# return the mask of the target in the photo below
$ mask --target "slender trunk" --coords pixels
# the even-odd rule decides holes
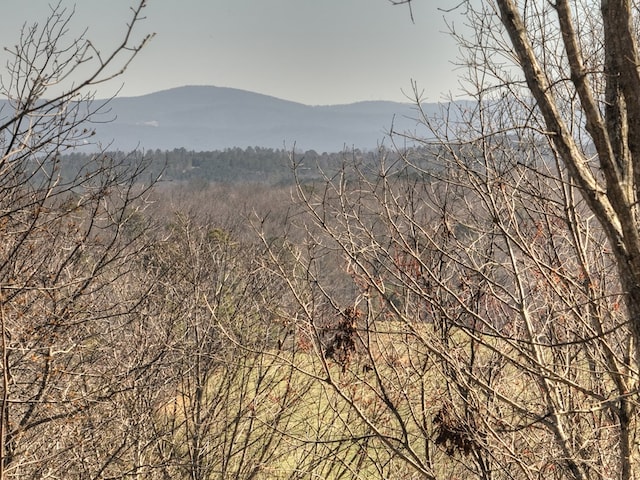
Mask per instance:
[[[623,398],[620,402],[618,416],[620,424],[620,446],[621,468],[621,480],[631,480],[634,478],[632,468],[632,452],[633,444],[632,437],[634,433],[632,422],[633,413],[632,412],[632,407],[627,399]]]
[[[6,326],[5,321],[4,300],[0,289],[0,342],[0,346],[2,353],[2,403],[0,409],[0,480],[6,479],[6,471],[5,467],[7,463],[6,447],[7,431],[9,419],[8,417],[9,411],[9,375],[8,354],[6,340]]]

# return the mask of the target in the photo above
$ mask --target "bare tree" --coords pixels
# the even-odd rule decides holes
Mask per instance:
[[[122,452],[130,448],[126,428],[119,437],[116,426],[126,427],[127,422],[118,417],[117,399],[133,388],[132,376],[141,371],[131,364],[133,353],[118,357],[123,333],[138,316],[135,312],[149,289],[147,281],[126,290],[122,283],[133,279],[130,260],[148,247],[141,231],[124,238],[124,231],[143,207],[147,189],[139,180],[145,164],[128,160],[117,161],[98,153],[86,163],[63,171],[59,156],[66,150],[89,142],[93,131],[89,122],[105,105],[94,101],[92,88],[119,75],[150,37],[134,40],[145,2],[140,2],[132,11],[122,40],[112,51],[105,53],[85,37],[67,38],[73,15],[58,4],[43,23],[24,27],[19,43],[8,51],[12,55],[0,88],[6,100],[0,113],[0,226],[3,241],[0,250],[0,316],[2,369],[0,415],[0,478],[31,477],[93,478],[103,475],[107,470],[128,471],[132,465],[122,465]]]
[[[616,478],[624,468],[619,456],[609,454],[632,440],[632,431],[619,403],[630,398],[621,379],[632,374],[633,349],[625,319],[620,285],[612,274],[614,263],[604,235],[546,145],[527,144],[526,154],[538,163],[527,162],[515,138],[487,136],[467,144],[444,142],[425,147],[420,153],[383,160],[376,171],[361,165],[311,191],[301,184],[298,194],[311,216],[302,223],[308,234],[305,247],[292,243],[289,266],[273,256],[297,306],[289,313],[309,342],[309,359],[298,368],[312,379],[332,407],[333,415],[343,420],[344,429],[325,430],[321,442],[340,444],[345,457],[358,450],[366,460],[358,471],[383,478],[399,470],[406,477],[447,478],[452,476],[486,478]],[[516,157],[523,161],[517,166],[510,162]],[[422,170],[427,157],[430,170]]]
[[[295,441],[282,432],[303,431],[299,424],[306,416],[300,399],[308,393],[309,379],[299,376],[292,363],[295,353],[288,340],[290,325],[281,318],[283,289],[281,281],[266,268],[263,247],[250,235],[236,206],[224,205],[224,200],[239,193],[224,187],[212,187],[191,192],[179,188],[155,195],[159,200],[155,214],[164,218],[153,253],[145,258],[146,269],[158,272],[158,282],[148,298],[148,305],[154,316],[154,330],[163,331],[162,380],[146,437],[153,450],[146,463],[155,466],[146,471],[155,478],[188,478],[193,479],[228,478],[289,478],[286,473],[295,463]],[[245,195],[245,201],[263,203],[266,197]],[[289,346],[286,360],[279,356],[285,343]],[[219,206],[211,209],[202,209],[206,204]]]
[[[637,295],[635,132],[635,6],[629,2],[604,2],[599,16],[592,13],[593,2],[462,2],[474,33],[461,39],[471,101],[448,104],[438,117],[430,118],[420,111],[420,94],[416,92],[417,111],[425,136],[400,134],[403,145],[409,136],[415,148],[381,152],[379,164],[368,164],[355,157],[339,174],[326,176],[324,185],[298,183],[297,195],[308,215],[295,218],[307,238],[305,245],[290,244],[294,264],[286,267],[274,256],[295,300],[291,315],[309,336],[317,364],[305,372],[318,380],[327,397],[343,401],[334,411],[354,414],[342,439],[356,448],[368,434],[365,452],[385,452],[373,465],[403,465],[420,478],[637,478],[639,471],[636,445],[638,360]]]

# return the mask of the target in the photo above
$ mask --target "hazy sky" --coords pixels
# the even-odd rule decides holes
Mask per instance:
[[[332,104],[368,100],[407,100],[402,91],[410,92],[413,79],[424,92],[424,101],[438,101],[448,92],[458,94],[459,88],[454,63],[458,54],[456,44],[446,33],[445,16],[459,27],[461,20],[453,14],[446,14],[437,8],[450,8],[459,2],[455,0],[414,0],[414,24],[405,6],[393,6],[386,0],[181,0],[148,0],[146,20],[137,27],[140,33],[156,32],[156,36],[135,61],[124,76],[100,92],[109,95],[124,83],[121,95],[133,96],[182,85],[214,85],[245,89],[308,104]],[[72,27],[78,30],[89,27],[89,37],[106,50],[123,30],[133,0],[61,0],[62,4],[76,9]],[[49,4],[59,0],[3,0],[3,14],[0,20],[0,46],[16,44],[22,24],[42,20],[49,10]]]

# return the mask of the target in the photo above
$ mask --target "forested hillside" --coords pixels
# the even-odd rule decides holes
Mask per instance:
[[[319,178],[321,170],[336,172],[346,159],[354,154],[363,161],[372,161],[376,156],[375,152],[364,153],[360,151],[348,152],[318,153],[312,150],[304,152],[293,152],[268,148],[249,147],[247,148],[232,148],[215,151],[190,151],[183,148],[166,151],[159,150],[124,152],[107,152],[101,154],[128,162],[146,161],[151,177],[159,176],[162,181],[186,181],[206,183],[259,183],[268,184],[291,183],[294,164],[296,164],[301,175],[305,177]],[[70,175],[96,155],[95,153],[75,153],[64,154],[60,159],[60,166],[64,174]]]
[[[191,182],[193,188],[210,183],[240,184],[245,183],[258,183],[266,185],[293,185],[296,176],[300,181],[322,180],[323,175],[331,176],[341,171],[346,163],[358,162],[376,172],[378,159],[383,154],[389,161],[398,162],[401,154],[381,147],[373,151],[355,150],[320,154],[313,150],[302,152],[256,147],[234,148],[217,151],[190,151],[183,148],[169,151],[156,150],[148,151],[89,153],[68,153],[60,157],[59,166],[62,177],[74,176],[96,157],[110,157],[126,164],[141,162],[146,164],[148,178],[158,178],[163,182]],[[402,152],[403,156],[414,159],[422,169],[435,167],[434,157],[422,149],[415,148]]]

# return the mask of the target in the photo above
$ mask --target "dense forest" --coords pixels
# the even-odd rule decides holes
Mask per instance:
[[[211,183],[222,184],[257,183],[276,186],[292,185],[295,179],[312,182],[339,173],[347,163],[355,162],[374,173],[377,168],[378,159],[382,154],[390,162],[398,162],[401,156],[408,158],[422,170],[432,170],[437,168],[437,163],[429,152],[418,147],[398,153],[381,145],[376,151],[365,151],[354,149],[337,152],[319,154],[314,150],[308,150],[304,152],[255,147],[244,148],[233,148],[208,152],[195,152],[181,148],[168,151],[161,150],[124,152],[103,152],[98,155],[114,159],[124,164],[130,164],[142,161],[147,165],[146,174],[150,181],[190,183],[193,188]],[[60,176],[65,177],[73,177],[97,154],[74,151],[60,156]]]
[[[234,185],[248,183],[276,186],[292,185],[297,181],[313,183],[343,172],[347,164],[357,163],[366,172],[374,176],[377,172],[379,157],[384,156],[386,162],[391,164],[410,160],[406,170],[416,174],[436,171],[439,167],[435,156],[428,149],[416,147],[399,152],[381,145],[376,151],[355,149],[319,154],[313,150],[303,152],[254,147],[201,152],[189,151],[183,148],[166,151],[157,150],[149,151],[82,153],[77,151],[60,156],[58,166],[61,177],[74,177],[97,157],[110,158],[122,165],[131,165],[142,162],[149,182],[189,184],[191,188],[200,188],[210,184],[221,184]]]
[[[320,171],[336,173],[350,156],[356,156],[360,161],[372,163],[376,157],[376,152],[364,152],[357,150],[334,153],[324,152],[320,154],[312,150],[304,152],[293,152],[268,148],[250,147],[245,149],[235,148],[218,151],[198,152],[190,151],[183,148],[166,151],[103,152],[103,155],[129,162],[138,162],[143,159],[148,165],[147,171],[150,179],[158,177],[163,181],[202,183],[259,183],[273,185],[292,183],[292,171],[295,167],[301,177],[312,179],[320,177]],[[62,175],[72,175],[92,158],[96,153],[86,153],[75,152],[62,155],[60,165],[64,171]]]

